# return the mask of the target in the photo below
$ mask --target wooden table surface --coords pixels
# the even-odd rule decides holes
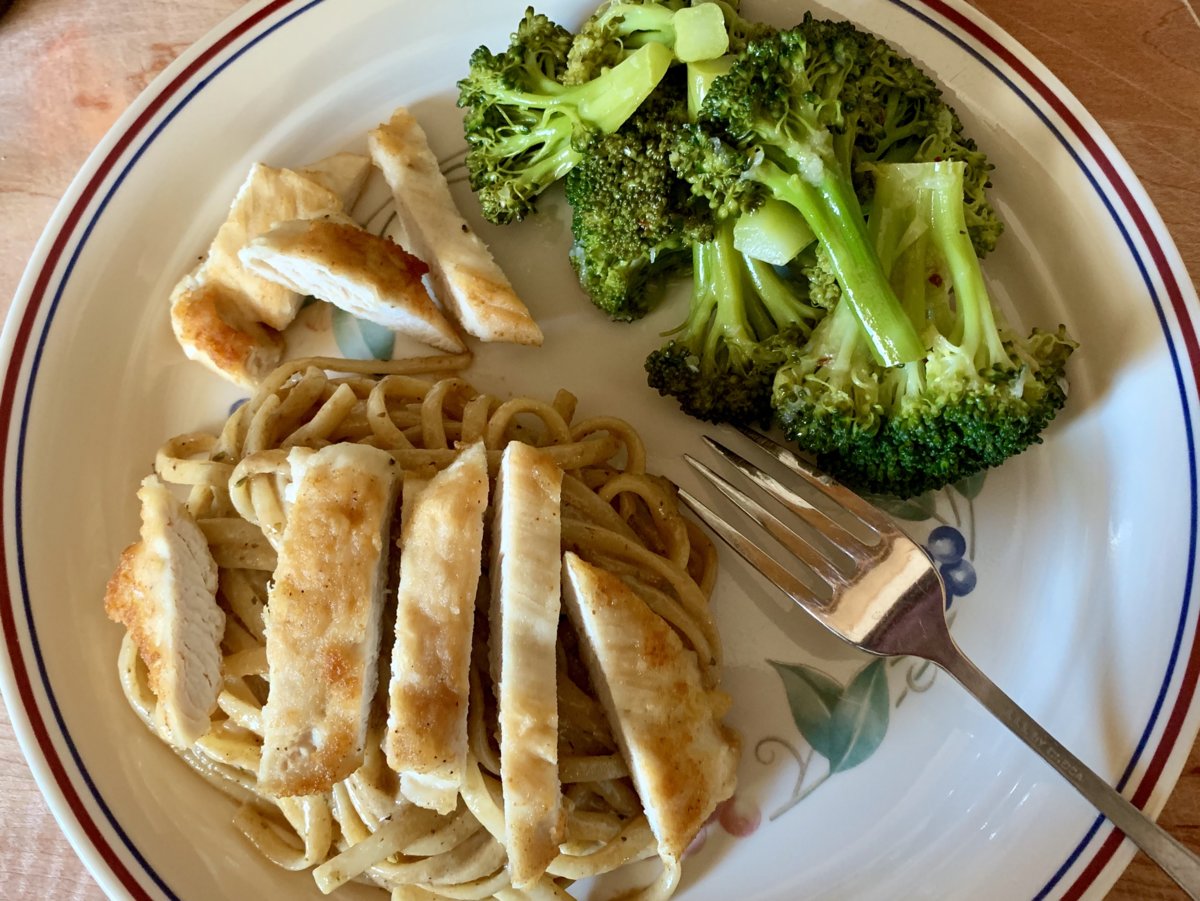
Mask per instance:
[[[0,194],[0,312],[6,310],[34,244],[71,177],[119,114],[173,58],[241,4],[236,0],[17,0],[0,18]],[[1192,0],[976,0],[976,4],[1048,65],[1098,119],[1144,183],[1178,245],[1194,281],[1200,276],[1200,15]],[[0,895],[5,898],[92,899],[103,896],[56,827],[24,763],[5,713],[0,709]],[[1160,821],[1191,848],[1200,850],[1200,745],[1196,746]],[[1109,897],[1123,901],[1185,897],[1140,854]]]

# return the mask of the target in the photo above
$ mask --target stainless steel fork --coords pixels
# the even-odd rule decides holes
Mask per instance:
[[[796,492],[731,449],[706,436],[704,441],[743,475],[799,518],[795,529],[708,466],[685,453],[685,460],[798,559],[791,565],[783,565],[693,495],[681,489],[680,496],[704,522],[749,563],[830,631],[859,649],[881,656],[909,655],[925,659],[943,668],[1005,725],[1066,778],[1092,804],[1166,872],[1193,899],[1200,899],[1200,859],[1169,835],[1058,742],[972,664],[952,639],[945,617],[945,591],[939,573],[923,550],[897,527],[887,515],[766,436],[746,429],[741,433],[800,478]]]

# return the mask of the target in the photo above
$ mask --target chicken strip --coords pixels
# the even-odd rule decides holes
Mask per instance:
[[[388,453],[364,444],[332,444],[317,451],[296,447],[289,453],[293,493],[267,607],[266,640],[270,687],[263,713],[264,739],[258,779],[260,789],[277,796],[306,795],[326,791],[363,764],[369,707],[377,684],[377,661],[389,546],[399,467]]]
[[[346,217],[329,217],[311,220],[294,220],[276,226],[241,250],[238,258],[252,273],[302,294],[313,295],[355,315],[454,354],[467,350],[454,327],[434,304],[421,279],[428,267],[387,238],[368,233]]]
[[[740,746],[735,734],[719,721],[729,703],[726,695],[704,689],[698,660],[668,623],[650,609],[624,581],[568,552],[563,561],[564,605],[581,643],[589,676],[607,714],[664,859],[677,863],[717,804],[733,795]]]
[[[371,167],[371,159],[365,155],[346,152],[340,152],[296,170],[299,174],[313,181],[337,195],[344,211],[348,213],[353,210],[366,183]]]
[[[401,775],[402,792],[412,801],[446,815],[454,810],[466,768],[468,749],[467,715],[475,603],[481,568],[484,512],[487,506],[489,486],[486,451],[481,441],[467,447],[453,463],[420,488],[411,505],[406,498],[402,538],[401,570],[389,693],[389,716],[385,747],[389,765]]]
[[[560,603],[561,516],[560,503],[562,472],[545,452],[520,442],[510,442],[503,453],[495,491],[490,573],[492,592],[490,627],[494,677],[499,707],[500,756],[510,876],[517,889],[533,883],[557,855],[565,826],[558,766],[558,728],[556,648]]]
[[[156,698],[155,722],[161,737],[179,749],[188,748],[208,732],[222,684],[222,655],[220,646],[226,617],[216,601],[217,569],[204,536],[189,512],[154,475],[145,478],[137,494],[141,502],[141,540],[124,550],[117,569],[106,587],[105,610],[110,619],[125,625],[148,671],[149,683]]]
[[[278,331],[244,316],[238,294],[218,283],[198,281],[194,276],[186,276],[176,287],[171,297],[170,308],[171,325],[178,342],[188,358],[199,362],[214,372],[247,389],[253,389],[263,377],[280,363],[284,349],[284,339]]]
[[[382,171],[395,197],[398,220],[404,235],[401,242],[429,265],[435,294],[467,333],[484,341],[499,341],[541,346],[544,335],[483,242],[472,231],[459,212],[423,130],[407,110],[398,109],[390,121],[368,134],[371,157]]]

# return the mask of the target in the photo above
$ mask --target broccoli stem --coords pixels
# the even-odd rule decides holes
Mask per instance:
[[[616,66],[592,80],[581,85],[566,86],[550,81],[544,84],[544,92],[540,93],[519,90],[500,85],[493,90],[497,104],[525,108],[561,112],[572,119],[607,133],[615,131],[633,114],[659,83],[674,59],[672,52],[660,43],[652,43],[640,48]]]
[[[932,204],[933,240],[949,267],[963,327],[961,346],[971,349],[978,369],[1004,364],[1011,366],[1012,362],[1000,337],[979,259],[970,240],[965,220],[963,199],[965,163],[956,160],[929,164],[929,187],[933,192]]]
[[[697,118],[705,96],[714,81],[729,71],[733,64],[735,56],[721,56],[715,59],[690,62],[687,66],[688,102],[689,115],[694,122]]]
[[[853,310],[875,353],[883,365],[891,366],[919,359],[925,355],[925,347],[895,293],[873,248],[859,204],[852,188],[827,165],[820,166],[819,176],[814,180],[788,173],[769,160],[761,160],[747,172],[747,177],[764,185],[778,198],[794,206],[803,216],[828,252],[844,298]]]
[[[981,266],[967,229],[963,205],[965,164],[959,160],[929,163],[883,164],[876,167],[876,205],[894,209],[908,206],[924,212],[918,218],[930,222],[929,239],[948,269],[947,287],[953,286],[957,310],[952,327],[942,333],[971,356],[977,369],[984,370],[996,366],[1012,367],[1014,364],[1001,338]]]
[[[722,223],[717,227],[712,241],[698,245],[703,268],[697,272],[703,293],[711,295],[715,318],[707,336],[706,359],[716,359],[716,352],[721,343],[732,350],[753,344],[755,338],[748,316],[745,292],[738,268],[739,256],[733,246],[731,223]]]
[[[658,85],[673,61],[673,55],[664,45],[653,43],[641,48],[619,64],[588,83],[568,90],[580,92],[577,108],[581,120],[605,133],[613,133],[634,113]]]
[[[648,42],[656,42],[662,44],[673,44],[675,33],[673,22],[676,10],[654,3],[619,3],[610,6],[598,17],[597,24],[603,27],[620,20],[619,31],[622,35],[622,41],[626,47],[642,47]]]
[[[759,340],[795,326],[810,324],[821,318],[822,313],[812,306],[798,302],[794,293],[771,265],[742,253],[747,273],[762,303],[762,308],[770,318],[771,322],[766,332],[758,331]]]

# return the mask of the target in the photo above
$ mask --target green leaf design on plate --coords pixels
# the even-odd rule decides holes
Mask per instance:
[[[887,495],[869,495],[867,499],[874,504],[896,518],[908,521],[919,522],[933,518],[936,511],[936,495],[932,492],[928,492],[906,500]]]
[[[800,733],[816,753],[826,758],[830,764],[830,775],[850,769],[867,759],[879,746],[888,727],[890,701],[884,661],[880,658],[864,667],[847,686],[843,686],[827,675],[811,667],[768,660],[782,681],[793,718]]]
[[[829,759],[836,750],[836,743],[831,732],[834,710],[843,692],[843,687],[829,676],[815,669],[797,664],[789,664],[768,660],[782,681],[793,718],[801,735],[816,752]]]
[[[332,311],[332,329],[337,346],[344,357],[351,359],[361,359],[372,358],[385,361],[393,356],[394,336],[391,330],[365,320],[358,319],[340,308],[334,307]]]
[[[981,493],[987,474],[985,470],[954,483],[952,487],[955,491],[968,500],[974,500]]]
[[[833,711],[830,730],[835,740],[832,754],[828,754],[831,774],[853,768],[871,756],[880,744],[887,730],[889,720],[890,702],[884,659],[879,659],[869,664],[856,675],[838,701]]]

